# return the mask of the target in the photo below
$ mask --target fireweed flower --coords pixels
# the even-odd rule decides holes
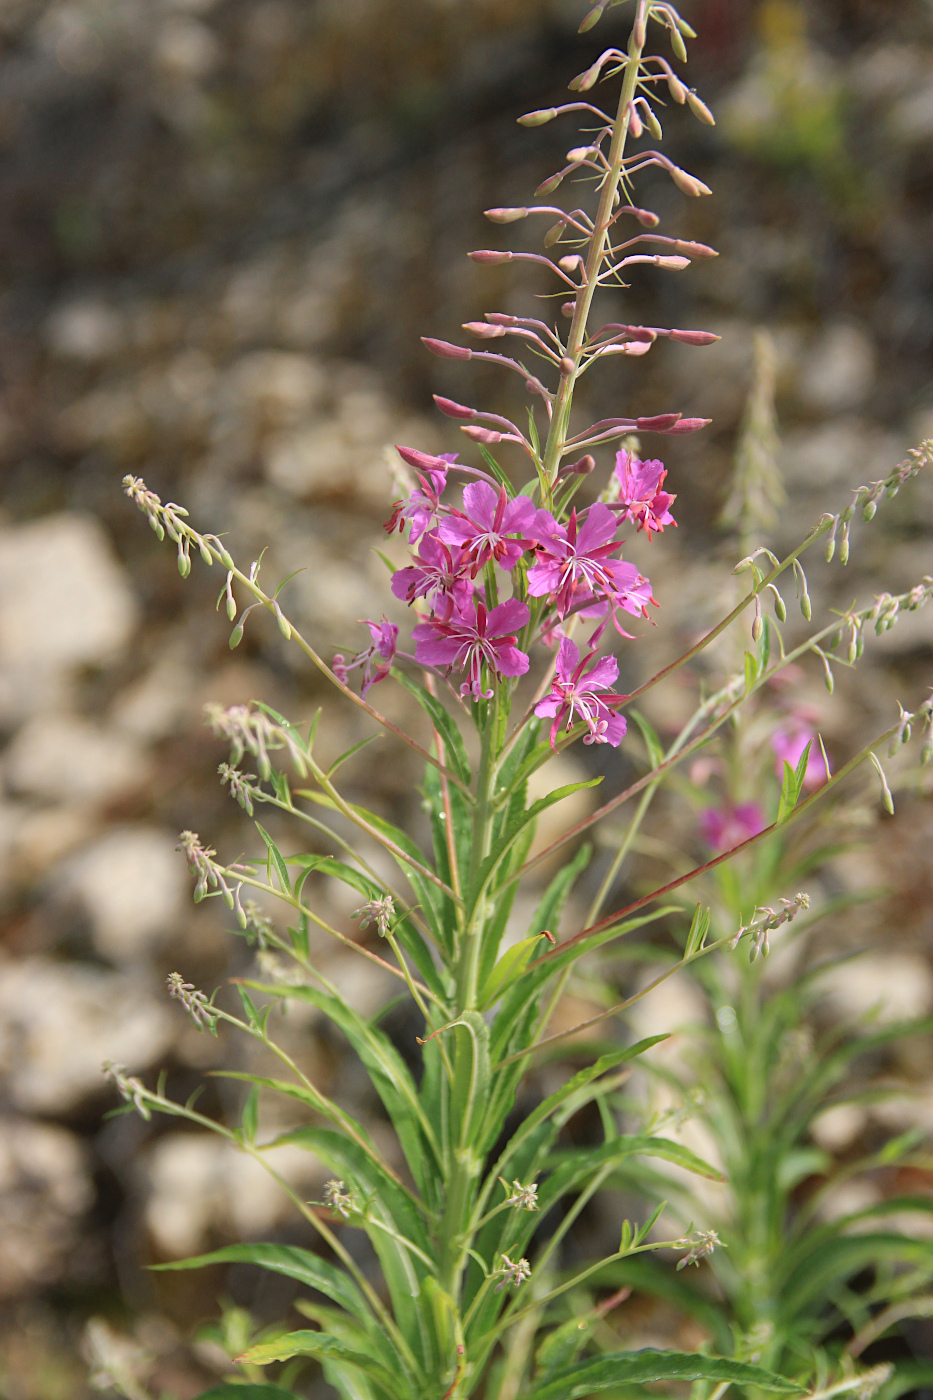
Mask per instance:
[[[414,545],[435,523],[440,504],[440,497],[446,487],[448,466],[455,464],[459,453],[444,453],[432,459],[411,449],[397,449],[406,461],[410,460],[408,453],[417,458],[420,468],[417,472],[420,489],[416,488],[410,493],[408,501],[395,501],[392,513],[383,526],[389,535],[397,529],[403,530],[406,521],[410,521],[411,527],[408,543]]]
[[[782,778],[784,761],[789,764],[795,770],[808,743],[811,747],[803,780],[804,789],[813,790],[821,786],[831,776],[814,730],[804,723],[794,722],[788,726],[779,728],[771,735],[771,744],[776,757],[775,770],[777,777]]]
[[[649,540],[653,532],[662,532],[665,525],[676,525],[669,509],[676,496],[661,489],[667,473],[662,462],[656,459],[644,461],[623,449],[616,453],[615,474],[619,484],[618,502],[623,507],[622,518],[634,522],[639,530],[646,530]]]
[[[555,740],[563,718],[567,717],[566,730],[570,730],[575,722],[583,720],[589,732],[584,737],[584,744],[605,743],[617,748],[627,729],[626,720],[610,709],[627,698],[608,689],[618,676],[618,661],[612,656],[601,657],[587,672],[586,667],[593,659],[592,653],[581,661],[578,648],[572,640],[564,638],[560,645],[551,692],[535,706],[537,716],[553,717],[550,733],[551,748],[556,748]]]
[[[615,538],[617,521],[613,513],[605,504],[595,503],[581,522],[573,510],[565,528],[544,510],[538,510],[535,528],[538,545],[537,560],[528,573],[528,592],[532,597],[551,596],[560,619],[581,603],[595,600],[599,611],[611,611],[614,620],[615,609],[620,608],[635,615],[645,615],[646,602],[651,601],[650,586],[633,564],[609,557],[621,546]],[[586,615],[596,615],[597,608]]]
[[[475,700],[492,698],[493,691],[482,689],[482,669],[485,664],[490,673],[508,677],[524,675],[529,667],[529,657],[517,647],[517,633],[528,623],[529,613],[527,606],[516,599],[509,599],[489,611],[481,601],[471,601],[466,609],[453,612],[446,621],[436,617],[417,625],[411,634],[416,644],[415,660],[420,664],[467,671],[469,679],[461,685],[461,696],[471,694]]]
[[[340,652],[333,657],[333,672],[342,683],[347,684],[349,672],[363,666],[363,681],[360,694],[365,695],[369,688],[388,676],[397,648],[398,627],[384,616],[379,624],[367,619],[361,620],[369,627],[372,638],[372,646],[356,654],[348,663]]]
[[[450,547],[441,540],[435,531],[423,534],[412,564],[394,573],[391,580],[393,595],[411,604],[416,598],[425,598],[434,612],[440,613],[445,621],[454,609],[461,611],[467,607],[473,595],[475,586],[470,576],[470,561],[465,551],[455,546]]]
[[[473,482],[463,488],[463,512],[452,508],[451,513],[440,522],[438,534],[445,543],[460,546],[471,560],[474,574],[491,558],[504,570],[512,570],[532,541],[521,537],[533,528],[538,511],[529,497],[520,495],[510,501],[503,486],[497,494],[491,486],[483,482]],[[517,535],[521,538],[507,538]]]
[[[737,845],[764,830],[766,823],[762,810],[756,803],[745,803],[733,807],[709,808],[702,814],[701,823],[704,838],[709,846],[715,850],[725,850]]]

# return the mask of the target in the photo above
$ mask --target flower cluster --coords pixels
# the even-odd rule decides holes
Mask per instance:
[[[392,574],[392,593],[414,609],[417,620],[412,629],[414,663],[458,677],[460,696],[473,702],[492,699],[496,682],[518,678],[530,670],[529,647],[536,641],[559,647],[551,690],[536,706],[537,715],[552,718],[551,743],[556,747],[557,731],[584,725],[584,742],[618,745],[626,731],[625,720],[614,711],[627,698],[609,689],[618,676],[618,663],[610,656],[597,657],[598,645],[610,621],[621,637],[632,636],[620,625],[619,614],[647,618],[653,599],[650,583],[633,564],[620,558],[619,525],[628,521],[651,536],[674,522],[669,509],[675,497],[662,489],[667,471],[659,460],[642,461],[627,449],[617,453],[611,500],[555,512],[537,504],[530,493],[512,495],[500,479],[459,462],[456,454],[431,455],[403,445],[396,450],[414,474],[406,480],[407,498],[398,499],[384,528],[390,533],[407,531],[412,561]],[[339,653],[334,659],[333,670],[344,684],[353,668],[363,669],[362,694],[388,674],[398,650],[398,628],[384,617],[380,623],[367,621],[373,644],[348,661]],[[577,617],[597,622],[583,655],[566,630]],[[462,487],[459,505],[443,499],[453,471],[473,477]],[[508,580],[510,596],[501,597]]]

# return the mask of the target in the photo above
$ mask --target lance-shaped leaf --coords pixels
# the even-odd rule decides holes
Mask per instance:
[[[529,962],[543,935],[539,933],[515,944],[504,953],[486,979],[479,993],[479,1010],[485,1010],[492,1006],[521,976]]]
[[[788,1394],[801,1392],[805,1388],[760,1367],[723,1358],[646,1349],[641,1351],[617,1353],[575,1363],[551,1375],[542,1384],[530,1386],[522,1400],[579,1400],[601,1390],[628,1385],[641,1385],[668,1380],[724,1382]]]
[[[293,1396],[293,1392],[271,1384],[239,1383],[222,1383],[199,1395],[198,1400],[281,1400],[285,1397]]]
[[[307,1250],[292,1246],[264,1243],[254,1243],[228,1246],[209,1253],[183,1260],[151,1266],[154,1271],[179,1271],[232,1263],[252,1264],[286,1276],[319,1292],[339,1305],[363,1324],[372,1324],[373,1317],[359,1288],[343,1270]]]
[[[324,1332],[307,1330],[299,1330],[252,1346],[235,1360],[248,1364],[265,1365],[299,1356],[308,1356],[319,1358],[334,1356],[345,1364],[355,1367],[391,1394],[401,1394],[398,1383],[403,1378],[394,1376],[367,1354],[355,1351],[344,1342]]]
[[[470,784],[472,776],[462,736],[454,720],[436,697],[432,696],[426,688],[411,679],[401,670],[392,667],[391,674],[396,681],[413,696],[425,712],[444,743],[446,759],[450,768],[463,783]]]

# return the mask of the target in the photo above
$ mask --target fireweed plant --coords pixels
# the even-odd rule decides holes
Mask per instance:
[[[875,764],[886,805],[891,793],[875,751],[930,728],[931,706],[895,717],[889,729],[811,790],[812,740],[786,755],[770,811],[723,811],[710,858],[621,908],[612,907],[617,878],[655,794],[794,661],[855,665],[866,637],[930,601],[933,578],[833,617],[788,651],[780,636],[787,609],[779,585],[792,580],[803,617],[812,618],[802,557],[816,545],[845,564],[852,521],[868,518],[933,456],[930,443],[819,522],[785,559],[756,547],[735,568],[747,588],[727,617],[630,696],[617,691],[618,663],[607,647],[656,607],[649,580],[621,556],[623,528],[660,537],[675,524],[663,461],[642,455],[631,436],[691,434],[706,423],[674,412],[577,423],[571,414],[576,383],[601,360],[646,354],[660,338],[702,347],[717,338],[703,331],[590,322],[599,288],[620,288],[640,264],[677,272],[714,249],[656,232],[659,219],[634,201],[638,172],[659,166],[689,198],[711,191],[659,151],[662,96],[711,124],[709,109],[647,42],[659,29],[682,64],[692,30],[669,4],[637,0],[628,49],[608,48],[570,84],[575,100],[518,118],[528,128],[581,112],[584,139],[535,193],[547,202],[564,183],[584,188],[588,207],[531,206],[486,211],[495,225],[545,216],[544,254],[480,249],[469,256],[484,266],[524,261],[543,266],[559,288],[557,321],[493,313],[465,326],[478,350],[427,338],[427,349],[447,360],[480,360],[519,375],[531,401],[526,425],[438,396],[438,409],[461,425],[473,460],[399,447],[410,476],[385,528],[406,535],[411,561],[392,575],[391,592],[412,608],[408,636],[374,607],[360,652],[324,660],[259,581],[259,562],[242,571],[219,536],[196,532],[182,507],[164,503],[135,477],[123,484],[160,539],[169,534],[185,577],[194,552],[227,572],[221,595],[238,645],[250,612],[262,607],[340,693],[424,762],[423,796],[434,843],[427,852],[408,833],[343,796],[338,770],[361,746],[324,768],[314,748],[320,713],[306,730],[259,703],[209,711],[209,723],[232,747],[220,778],[249,816],[270,805],[309,829],[318,852],[283,850],[256,820],[262,859],[225,862],[194,832],[180,837],[200,898],[221,897],[250,941],[294,961],[281,976],[238,983],[243,1015],[234,1015],[175,973],[168,989],[202,1029],[233,1026],[279,1059],[281,1078],[236,1074],[250,1085],[236,1126],[214,1121],[112,1065],[107,1068],[129,1111],[173,1114],[218,1134],[275,1173],[274,1146],[305,1147],[332,1173],[320,1201],[308,1202],[278,1176],[321,1248],[242,1244],[170,1268],[246,1260],[289,1276],[312,1290],[297,1306],[314,1326],[255,1339],[238,1352],[239,1377],[211,1394],[281,1395],[312,1360],[346,1400],[448,1400],[468,1396],[562,1400],[657,1382],[690,1381],[717,1398],[731,1385],[758,1391],[870,1392],[880,1378],[853,1363],[815,1367],[807,1356],[772,1348],[764,1365],[724,1327],[696,1352],[618,1351],[602,1321],[623,1295],[598,1297],[567,1325],[565,1304],[613,1268],[668,1249],[690,1264],[715,1254],[717,1233],[685,1223],[666,1239],[657,1229],[661,1208],[620,1224],[617,1251],[574,1270],[562,1267],[562,1243],[591,1198],[627,1164],[672,1163],[701,1178],[721,1180],[722,1172],[652,1125],[625,1133],[614,1101],[635,1060],[665,1034],[624,1045],[612,1040],[517,1124],[510,1112],[531,1065],[599,1023],[605,1030],[652,986],[698,960],[767,952],[768,932],[807,909],[807,895],[790,881],[764,909],[736,899],[727,919],[691,918],[680,891],[805,819],[863,764]],[[397,1166],[352,1114],[322,1093],[274,1037],[275,1010],[301,1001],[337,1025],[366,1069],[398,1139]],[[580,962],[662,916],[684,918],[682,954],[641,990],[570,1029],[553,1029],[553,1013]],[[529,802],[529,778],[578,741],[597,747],[632,743],[642,776],[532,857],[536,818],[589,783],[570,783]],[[308,955],[312,925],[393,977],[423,1020],[418,1078],[382,1030],[347,1003]],[[666,749],[636,708],[640,698],[740,622],[752,631],[741,669],[706,697]],[[560,913],[590,854],[579,838],[616,813],[630,817],[582,926],[558,942]],[[312,875],[335,878],[359,893],[354,927],[336,928],[314,906]],[[561,852],[568,854],[516,942],[508,920],[522,881]],[[373,704],[377,685],[400,684],[426,716],[423,742],[386,719]],[[260,1098],[270,1093],[296,1102],[311,1122],[270,1138],[260,1131]],[[601,1116],[603,1143],[574,1149],[561,1129],[588,1104]],[[598,500],[582,505],[578,490],[596,466],[593,450],[622,442]],[[392,856],[399,878],[389,885],[353,846],[354,830]],[[491,453],[503,443],[528,470],[519,489]],[[286,929],[279,929],[252,897],[259,890],[285,908]],[[600,83],[616,103],[608,114],[588,98]],[[374,1262],[362,1265],[352,1231],[367,1235]],[[592,29],[612,0],[599,0],[580,28]],[[511,354],[489,345],[510,338]]]

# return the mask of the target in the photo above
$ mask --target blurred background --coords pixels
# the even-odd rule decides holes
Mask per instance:
[[[356,618],[380,615],[387,602],[380,527],[394,495],[385,449],[394,441],[437,451],[463,447],[453,425],[433,412],[431,392],[515,413],[512,387],[481,367],[431,360],[418,336],[458,337],[459,323],[494,308],[535,315],[538,274],[470,264],[467,248],[511,246],[479,211],[525,200],[576,139],[560,122],[526,133],[514,117],[560,100],[569,78],[623,32],[624,8],[587,37],[575,33],[585,6],[565,0],[0,0],[0,1366],[5,1400],[62,1400],[88,1395],[93,1352],[143,1357],[154,1391],[192,1397],[225,1370],[219,1346],[193,1327],[218,1315],[220,1295],[266,1322],[288,1309],[290,1286],[247,1269],[165,1277],[142,1266],[247,1236],[304,1239],[282,1203],[248,1165],[183,1127],[102,1116],[115,1102],[99,1071],[105,1057],[150,1077],[166,1066],[173,1096],[185,1098],[208,1069],[240,1052],[198,1034],[163,993],[170,970],[209,989],[254,959],[214,903],[194,908],[176,833],[191,827],[230,859],[250,844],[249,827],[215,780],[223,749],[202,726],[202,704],[262,698],[295,719],[308,718],[321,693],[315,677],[260,618],[234,654],[213,604],[222,581],[196,561],[187,583],[119,488],[127,471],[189,508],[198,529],[226,532],[241,564],[267,546],[264,579],[304,568],[285,592],[286,610],[326,654],[363,646]],[[688,75],[718,116],[713,130],[673,106],[664,115],[667,154],[713,186],[714,198],[686,200],[661,175],[644,177],[637,198],[662,216],[664,232],[713,243],[722,256],[676,276],[647,269],[604,318],[714,329],[723,339],[708,350],[667,345],[586,385],[585,408],[597,415],[677,410],[714,419],[695,438],[645,440],[666,459],[680,530],[633,552],[663,606],[658,637],[622,654],[624,689],[715,615],[738,545],[716,523],[728,496],[757,329],[773,336],[781,467],[789,494],[770,542],[791,545],[854,485],[886,475],[933,426],[933,10],[927,0],[708,0],[683,6],[698,31]],[[884,949],[851,997],[885,995],[910,1014],[933,1006],[932,811],[918,790],[837,882],[892,882],[897,894],[864,919],[859,934]],[[933,678],[933,615],[908,615],[827,698],[816,670],[799,679],[835,755],[892,721],[896,698],[916,709]],[[932,570],[933,482],[928,475],[858,532],[849,571],[812,567],[815,607],[905,589]],[[347,775],[371,806],[417,821],[416,772],[405,753],[383,742]],[[359,1107],[360,1080],[324,1025],[294,1018],[290,1031],[322,1087]],[[388,991],[367,965],[321,950],[330,974],[365,1011],[376,1011]],[[366,733],[356,714],[332,708],[321,741],[334,755]],[[662,731],[678,721],[688,700],[675,684],[645,707]],[[307,1199],[322,1179],[300,1160],[289,1169]],[[329,887],[319,896],[348,928],[350,907]],[[201,1103],[221,1114],[229,1101],[215,1080]],[[410,718],[399,696],[379,695],[392,716]],[[922,1054],[913,1069],[929,1090],[933,1069]],[[933,1127],[928,1091],[915,1121]]]

